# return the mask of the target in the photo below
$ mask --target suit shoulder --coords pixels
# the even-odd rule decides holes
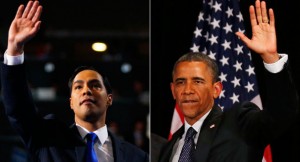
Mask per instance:
[[[130,161],[143,162],[147,162],[149,161],[149,157],[148,153],[147,153],[141,149],[134,145],[128,142],[122,140],[120,143],[120,149],[125,153],[123,154],[128,157],[125,159],[129,159],[131,160],[127,160]]]

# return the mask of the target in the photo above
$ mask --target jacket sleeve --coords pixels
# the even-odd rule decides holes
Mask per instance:
[[[12,126],[21,136],[23,141],[27,144],[29,143],[34,128],[38,122],[38,117],[36,109],[33,100],[32,96],[31,91],[27,83],[25,64],[10,66],[1,63],[1,76],[2,96],[6,115]]]
[[[265,83],[263,91],[266,93],[262,96],[263,102],[263,109],[262,111],[255,105],[251,103],[247,102],[242,103],[238,111],[237,118],[243,136],[247,137],[251,141],[257,142],[265,144],[269,143],[273,140],[277,138],[287,131],[296,121],[299,110],[298,97],[297,89],[293,81],[291,73],[289,69],[288,63],[286,63],[283,70],[278,73],[271,73],[266,70],[264,77]]]

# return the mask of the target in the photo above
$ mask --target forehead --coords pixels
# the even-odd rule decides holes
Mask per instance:
[[[188,62],[190,61],[185,61],[183,62],[178,63],[175,69],[175,74],[178,73],[205,73],[203,72],[210,73],[206,70],[209,70],[208,66],[203,62],[197,61]]]
[[[194,61],[193,62],[185,61],[186,62],[182,62],[178,63],[176,67],[175,68],[173,79],[180,78],[194,78],[196,77],[207,78],[207,79],[211,77],[211,70],[204,62]]]
[[[101,81],[102,83],[102,76],[97,72],[93,70],[84,70],[80,72],[75,76],[75,77],[73,81],[74,82],[80,80],[85,81],[92,80],[96,80],[94,79]]]

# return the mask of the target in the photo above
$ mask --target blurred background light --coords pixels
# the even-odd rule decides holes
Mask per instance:
[[[127,73],[131,72],[132,68],[132,65],[129,63],[123,63],[121,66],[121,72],[126,73]]]
[[[97,52],[103,52],[107,50],[107,45],[105,43],[101,42],[96,42],[92,44],[92,49]]]
[[[55,65],[51,62],[47,62],[44,67],[45,72],[50,73],[54,71],[55,69]]]

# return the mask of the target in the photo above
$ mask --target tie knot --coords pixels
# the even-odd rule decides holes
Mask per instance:
[[[193,128],[194,127],[190,127],[187,132],[186,135],[185,140],[187,140],[191,138],[197,133]]]
[[[88,133],[86,136],[87,141],[90,141],[94,143],[97,138],[97,135],[95,133],[91,132],[92,133]]]

